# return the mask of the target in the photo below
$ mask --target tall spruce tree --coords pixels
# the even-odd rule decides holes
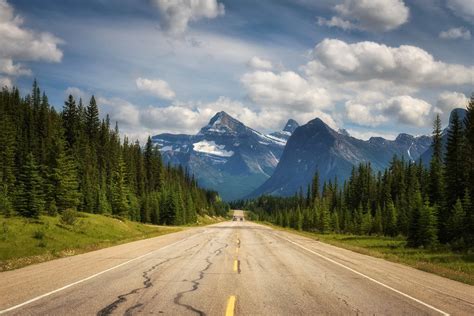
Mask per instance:
[[[65,131],[66,139],[70,148],[74,146],[77,140],[79,131],[80,123],[80,115],[78,106],[77,106],[73,96],[69,94],[67,102],[65,102],[62,114],[63,122],[63,126]]]
[[[453,207],[458,199],[462,199],[464,191],[464,176],[463,145],[463,124],[460,120],[456,109],[452,114],[446,147],[446,151],[444,164],[445,194],[445,204],[439,209],[440,231],[439,235],[440,241],[445,242],[450,241],[453,236],[451,235],[447,226],[451,219]]]
[[[465,166],[464,168],[466,176],[466,184],[469,191],[469,195],[474,197],[474,93],[473,93],[467,106],[467,112],[464,121],[465,134],[464,145],[464,156]]]
[[[21,169],[18,179],[15,204],[17,212],[23,216],[37,218],[44,209],[45,202],[42,187],[43,180],[40,176],[37,164],[32,153],[29,153],[26,157],[25,162]]]
[[[60,140],[58,153],[54,170],[55,203],[57,210],[61,212],[69,209],[76,210],[80,202],[80,197],[78,177],[76,164],[71,155],[67,151]]]
[[[443,181],[443,172],[442,168],[443,164],[442,151],[442,139],[441,120],[439,114],[437,114],[434,122],[434,126],[432,136],[432,144],[433,154],[430,162],[429,179],[429,195],[431,204],[441,205],[444,200],[443,193],[444,186]]]
[[[99,112],[97,104],[94,96],[92,96],[90,100],[89,104],[86,109],[86,131],[88,135],[90,140],[94,142],[98,140],[99,131],[100,127]]]

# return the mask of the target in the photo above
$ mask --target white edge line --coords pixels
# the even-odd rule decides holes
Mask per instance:
[[[443,315],[448,316],[451,315],[443,311],[420,300],[413,297],[394,288],[368,276],[349,267],[336,261],[318,253],[299,244],[287,238],[281,236],[277,234],[277,236],[303,249],[322,258],[348,270],[373,282],[378,284],[403,296],[410,299]]]
[[[8,308],[0,311],[0,315],[14,310],[34,302],[51,295],[57,293],[66,289],[94,278],[108,272],[116,269],[127,264],[145,257],[150,255],[155,252],[160,251],[177,244],[185,241],[191,238],[203,234],[200,232],[168,245],[139,256],[122,263],[97,273],[85,278],[69,284],[55,290],[46,293],[14,306]]]

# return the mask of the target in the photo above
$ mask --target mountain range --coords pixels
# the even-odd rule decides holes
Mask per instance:
[[[225,200],[231,200],[241,198],[250,194],[268,179],[273,173],[278,163],[287,141],[298,126],[297,121],[289,120],[283,130],[266,135],[246,126],[242,123],[224,112],[219,112],[195,135],[160,134],[152,137],[153,142],[159,146],[164,162],[174,165],[180,164],[194,174],[200,185],[217,190]]]
[[[394,155],[410,160],[416,160],[430,147],[431,138],[427,136],[416,137],[406,134],[401,134],[393,141],[378,137],[373,137],[366,141],[352,137],[346,132],[341,133],[332,129],[320,119],[317,118],[296,129],[288,141],[279,163],[271,177],[248,197],[255,197],[262,194],[267,194],[288,196],[298,191],[300,187],[305,188],[310,182],[316,171],[318,171],[321,183],[337,178],[340,184],[350,176],[352,168],[361,163],[371,163],[372,168],[376,171],[386,169]]]
[[[217,190],[225,200],[255,197],[264,194],[288,196],[293,194],[310,182],[315,172],[319,172],[321,183],[337,178],[340,184],[350,176],[352,168],[360,163],[370,163],[374,171],[381,171],[388,167],[394,155],[413,161],[421,159],[426,163],[431,156],[431,136],[414,136],[403,133],[399,134],[394,141],[374,136],[368,140],[361,140],[353,137],[345,130],[335,131],[320,119],[316,118],[301,126],[291,118],[282,130],[268,134],[261,133],[247,126],[224,112],[219,112],[195,135],[160,134],[151,138],[159,147],[165,162],[175,165],[180,164],[194,174],[200,184],[206,187]],[[459,117],[463,118],[465,110],[457,109]]]

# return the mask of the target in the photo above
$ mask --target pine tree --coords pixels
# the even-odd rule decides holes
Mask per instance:
[[[464,193],[464,177],[462,149],[463,133],[462,123],[459,118],[457,111],[452,111],[452,119],[450,127],[448,131],[448,139],[446,147],[445,163],[446,197],[447,207],[450,208],[455,204],[458,198],[462,198],[462,194]],[[441,218],[441,220],[445,220],[445,218]]]
[[[43,210],[45,205],[42,189],[42,180],[39,174],[38,167],[32,153],[29,153],[26,158],[25,163],[22,168],[18,178],[18,187],[15,204],[18,213],[23,216],[37,218]]]
[[[473,93],[467,106],[467,111],[466,116],[464,120],[465,133],[464,142],[464,158],[465,164],[464,168],[466,177],[466,184],[469,190],[469,195],[474,197],[474,93]]]
[[[111,202],[112,209],[112,213],[121,216],[127,216],[129,211],[129,206],[127,198],[128,194],[128,189],[126,177],[126,173],[125,164],[122,157],[120,156],[117,164],[113,173],[112,182],[112,204]]]
[[[71,149],[76,142],[78,137],[80,123],[79,118],[80,118],[79,114],[79,110],[72,95],[69,95],[68,99],[65,103],[62,114],[63,120],[63,126],[65,131],[66,137],[66,141]]]
[[[407,240],[407,245],[414,247],[418,247],[423,244],[419,234],[421,230],[420,225],[420,217],[424,207],[423,202],[420,191],[418,189],[411,198],[413,200],[411,204],[409,227],[408,231]]]
[[[458,199],[453,207],[450,218],[448,219],[447,228],[448,240],[455,241],[464,240],[464,234],[466,231],[466,213],[463,207],[461,200]]]
[[[398,233],[397,224],[397,212],[395,207],[391,199],[387,205],[387,219],[386,223],[387,223],[384,231],[385,235],[391,236],[395,237]]]
[[[443,183],[442,160],[442,139],[441,120],[439,114],[437,114],[435,119],[433,132],[432,135],[432,145],[433,153],[430,164],[429,179],[429,195],[431,203],[434,204],[441,205],[443,201]]]
[[[54,176],[55,204],[60,212],[70,209],[76,210],[80,202],[80,193],[78,189],[79,184],[78,183],[77,168],[70,154],[67,154],[64,148],[60,148],[56,161],[56,166],[54,169]],[[60,144],[57,146],[64,147]]]
[[[300,231],[302,230],[303,224],[303,217],[300,208],[298,207],[296,211],[295,217],[296,215],[295,224],[295,228]]]
[[[96,141],[98,137],[100,125],[99,114],[98,107],[94,96],[92,96],[89,103],[88,107],[86,109],[86,131],[88,134],[90,140],[92,141]]]
[[[382,234],[383,230],[382,221],[382,212],[380,206],[378,206],[374,216],[372,230],[373,233],[378,235]]]
[[[316,171],[314,175],[312,180],[311,191],[311,196],[312,202],[313,202],[318,199],[319,199],[319,173]]]
[[[416,245],[422,246],[426,248],[433,246],[437,243],[437,222],[435,213],[433,207],[430,206],[428,200],[420,210],[417,235],[418,241],[417,239]]]
[[[373,219],[371,214],[370,211],[366,211],[363,215],[362,219],[361,228],[361,233],[364,235],[370,235],[372,230],[373,224]]]
[[[330,228],[330,218],[329,207],[327,201],[323,198],[321,205],[320,203],[319,222],[319,229],[322,233],[326,233],[329,232]]]

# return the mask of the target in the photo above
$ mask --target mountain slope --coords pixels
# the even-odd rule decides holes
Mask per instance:
[[[374,137],[366,141],[360,140],[352,137],[346,133],[339,133],[332,129],[320,119],[316,118],[305,125],[297,128],[289,139],[276,169],[272,176],[259,188],[248,197],[254,197],[262,194],[291,195],[298,191],[300,187],[305,188],[312,178],[315,172],[319,171],[321,182],[333,180],[336,176],[341,183],[349,177],[353,166],[369,162],[375,170],[382,170],[387,167],[394,154],[402,156],[406,159],[416,160],[430,146],[431,140],[428,136],[414,137],[407,134],[400,134],[393,142],[379,137]]]
[[[164,161],[173,165],[181,165],[194,174],[200,184],[205,187],[217,190],[224,199],[229,200],[240,198],[250,193],[258,187],[273,174],[286,143],[296,122],[290,120],[284,131],[265,135],[250,128],[224,112],[219,112],[195,135],[185,135],[163,134],[157,135],[152,138],[155,144],[159,146]]]

